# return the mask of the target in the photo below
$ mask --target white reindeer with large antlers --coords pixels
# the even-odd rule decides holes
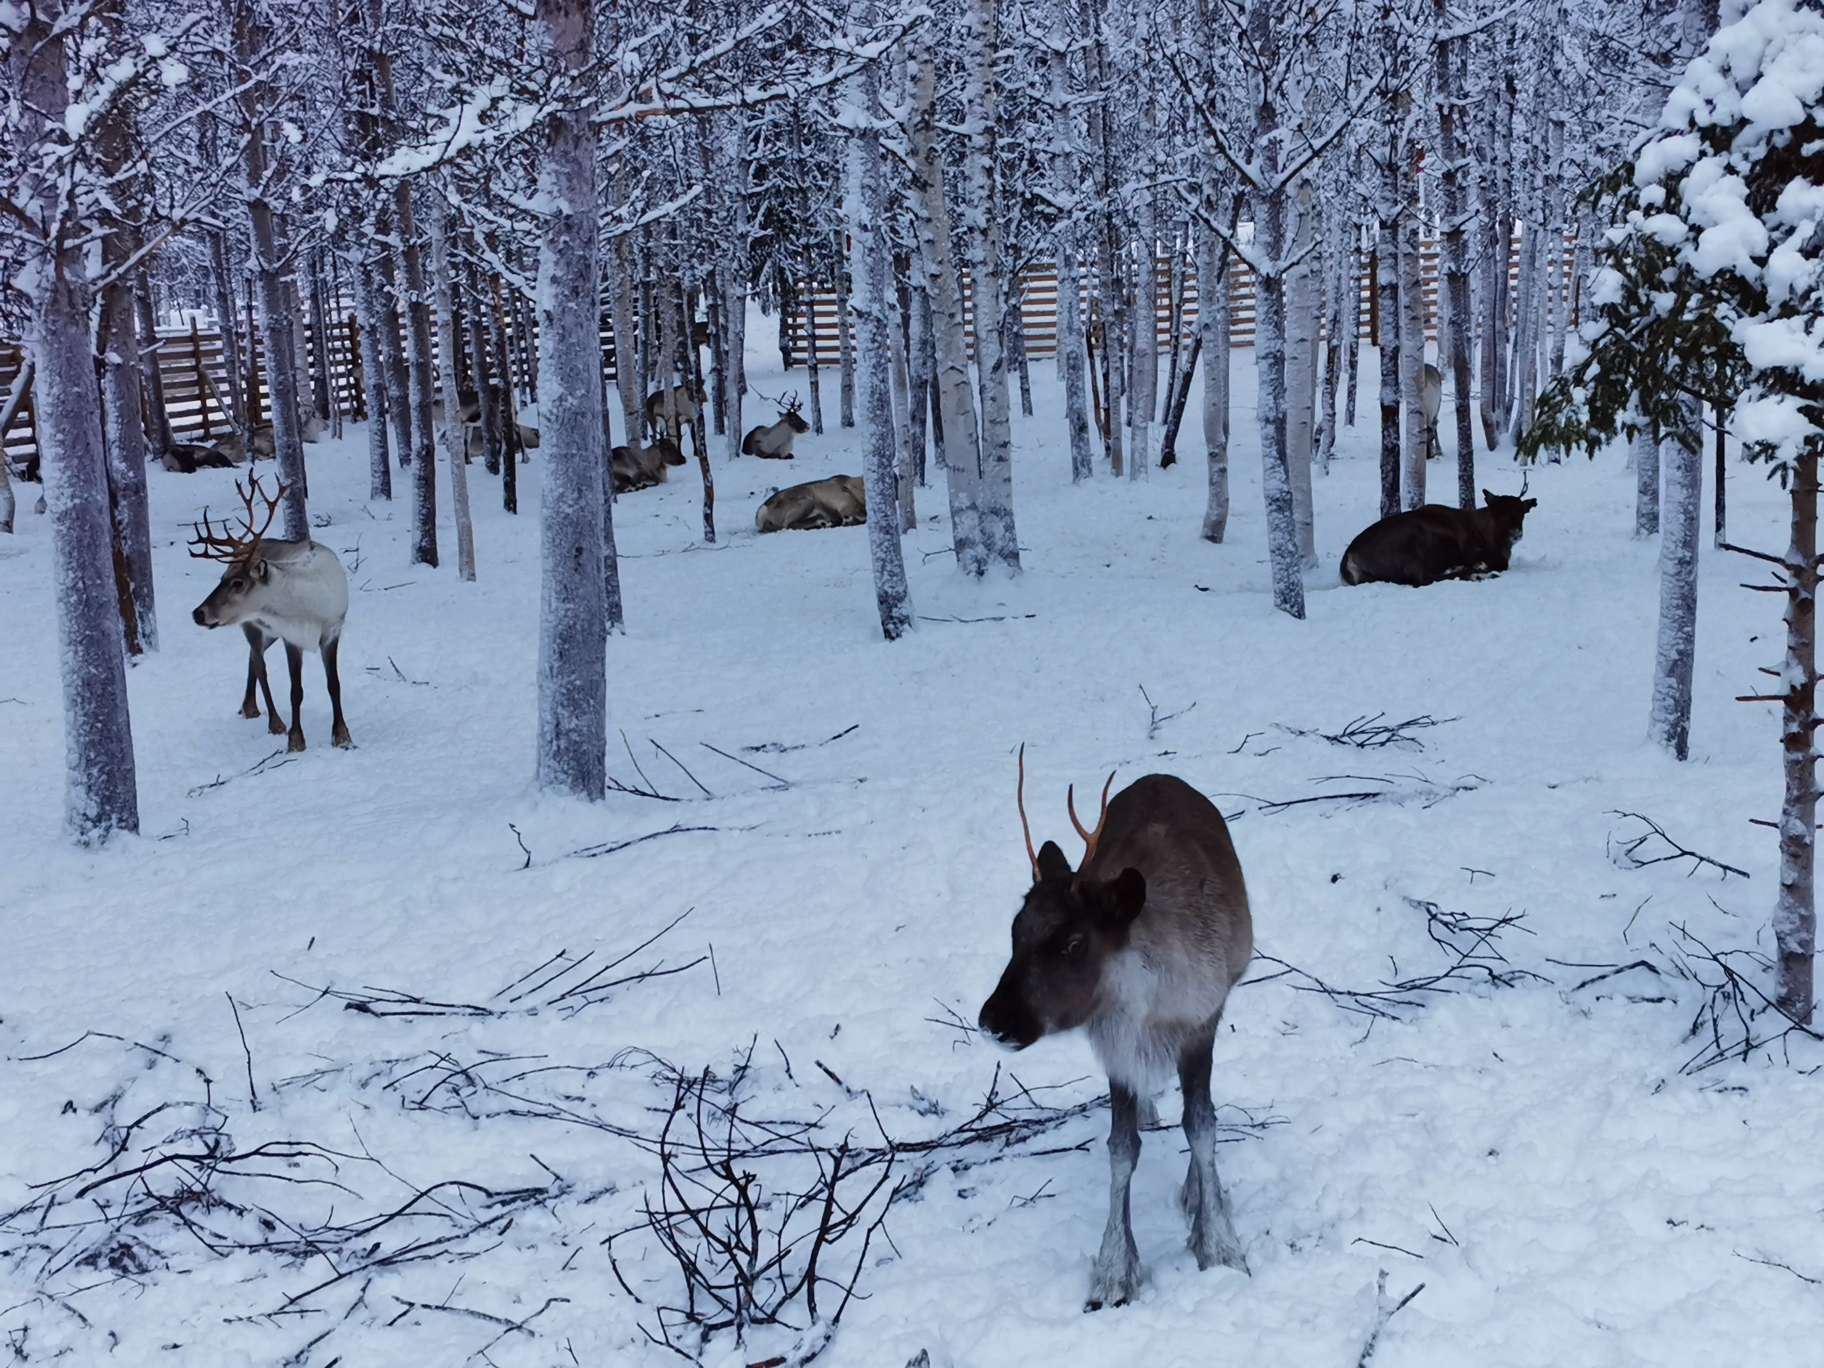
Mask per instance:
[[[194,621],[208,628],[240,624],[249,643],[250,657],[242,716],[257,719],[256,683],[265,700],[271,734],[283,731],[267,678],[265,651],[275,639],[284,639],[290,678],[291,721],[287,751],[306,750],[300,716],[303,695],[302,652],[307,649],[321,653],[333,712],[332,745],[346,748],[352,744],[342,711],[337,655],[348,604],[347,575],[333,550],[313,540],[291,541],[267,540],[264,535],[287,488],[282,484],[268,497],[255,477],[250,491],[235,484],[246,509],[240,534],[212,527],[207,514],[190,543],[193,557],[226,562],[220,583],[193,613]],[[255,530],[255,499],[266,503],[264,522]]]

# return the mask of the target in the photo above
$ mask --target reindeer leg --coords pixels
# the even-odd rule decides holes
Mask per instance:
[[[341,748],[352,748],[352,741],[343,715],[338,667],[339,638],[332,638],[322,642],[321,651],[333,713],[332,736],[332,745]]]
[[[1108,1144],[1111,1174],[1109,1217],[1092,1274],[1092,1284],[1085,1310],[1097,1310],[1106,1305],[1124,1305],[1137,1294],[1141,1281],[1141,1270],[1130,1219],[1129,1188],[1141,1146],[1138,1124],[1138,1099],[1133,1089],[1110,1079],[1111,1128]]]
[[[263,675],[262,632],[251,624],[243,624],[243,630],[250,649],[246,687],[240,714],[245,718],[254,719],[261,715],[256,697],[256,688]]]
[[[1213,1031],[1188,1045],[1178,1061],[1184,1107],[1183,1126],[1191,1151],[1190,1164],[1180,1198],[1184,1210],[1191,1223],[1190,1246],[1202,1271],[1218,1263],[1248,1273],[1247,1263],[1233,1225],[1228,1201],[1219,1180],[1215,1160],[1217,1121],[1211,1098]]]
[[[248,624],[247,629],[252,655],[249,672],[257,677],[258,686],[263,697],[268,719],[268,732],[273,735],[283,734],[284,728],[279,712],[271,692],[265,652],[273,640],[258,627]],[[244,702],[243,716],[259,717],[257,706],[249,713]],[[253,685],[250,679],[249,694],[250,699]]]
[[[292,718],[287,747],[288,752],[299,752],[306,749],[305,737],[301,725],[301,706],[304,692],[303,685],[302,649],[286,640],[285,650],[290,677],[290,697]]]

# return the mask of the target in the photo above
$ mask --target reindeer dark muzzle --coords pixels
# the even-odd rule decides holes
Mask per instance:
[[[1042,1025],[1020,999],[1019,993],[1009,984],[1009,974],[1004,974],[995,991],[984,1004],[978,1016],[978,1027],[1001,1046],[1017,1051],[1029,1047],[1045,1034]]]

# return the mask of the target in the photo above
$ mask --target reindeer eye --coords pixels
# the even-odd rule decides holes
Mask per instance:
[[[1081,934],[1074,934],[1067,942],[1064,948],[1064,956],[1073,961],[1079,961],[1084,958],[1087,948],[1087,941],[1085,936]]]

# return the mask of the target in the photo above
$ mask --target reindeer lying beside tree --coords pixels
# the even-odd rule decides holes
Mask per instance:
[[[838,475],[822,480],[789,487],[772,494],[756,513],[756,529],[762,533],[784,530],[810,530],[863,524],[866,520],[865,484],[860,477]]]
[[[771,425],[757,426],[746,434],[741,449],[743,453],[766,459],[793,459],[792,447],[795,436],[809,431],[809,425],[800,414],[801,402],[795,394],[787,399],[777,421]]]
[[[614,493],[624,493],[642,489],[668,481],[667,467],[685,465],[687,460],[677,445],[665,438],[658,438],[651,447],[614,446],[611,452],[611,474]]]
[[[1112,1182],[1108,1222],[1094,1266],[1088,1309],[1131,1301],[1140,1287],[1141,1267],[1129,1217],[1129,1186],[1140,1149],[1138,1103],[1175,1065],[1183,1095],[1183,1126],[1192,1156],[1179,1201],[1191,1224],[1190,1246],[1201,1270],[1218,1263],[1248,1271],[1215,1166],[1217,1121],[1210,1094],[1213,1042],[1229,992],[1247,969],[1252,953],[1251,917],[1243,876],[1222,816],[1209,800],[1176,776],[1144,776],[1110,800],[1106,783],[1097,827],[1086,831],[1074,813],[1074,792],[1067,794],[1067,809],[1087,848],[1076,872],[1053,841],[1034,853],[1023,803],[1023,746],[1017,797],[1034,881],[1012,926],[1012,957],[978,1019],[981,1029],[1003,1045],[1022,1050],[1046,1035],[1083,1027],[1109,1079],[1112,1121],[1109,1143]]]
[[[249,644],[248,680],[241,715],[257,719],[256,683],[264,698],[272,734],[284,731],[270,691],[264,653],[275,639],[284,639],[290,678],[291,723],[287,750],[294,752],[306,749],[300,716],[303,694],[302,651],[318,651],[322,656],[333,714],[332,744],[341,748],[352,744],[342,711],[337,661],[340,637],[348,606],[348,589],[345,571],[333,550],[313,540],[293,541],[267,540],[264,535],[287,488],[281,483],[271,497],[265,495],[256,476],[249,491],[236,484],[246,509],[241,533],[215,529],[206,515],[190,543],[193,557],[226,562],[220,583],[194,611],[194,622],[210,628],[240,624]],[[266,502],[264,522],[254,529],[255,499]]]

